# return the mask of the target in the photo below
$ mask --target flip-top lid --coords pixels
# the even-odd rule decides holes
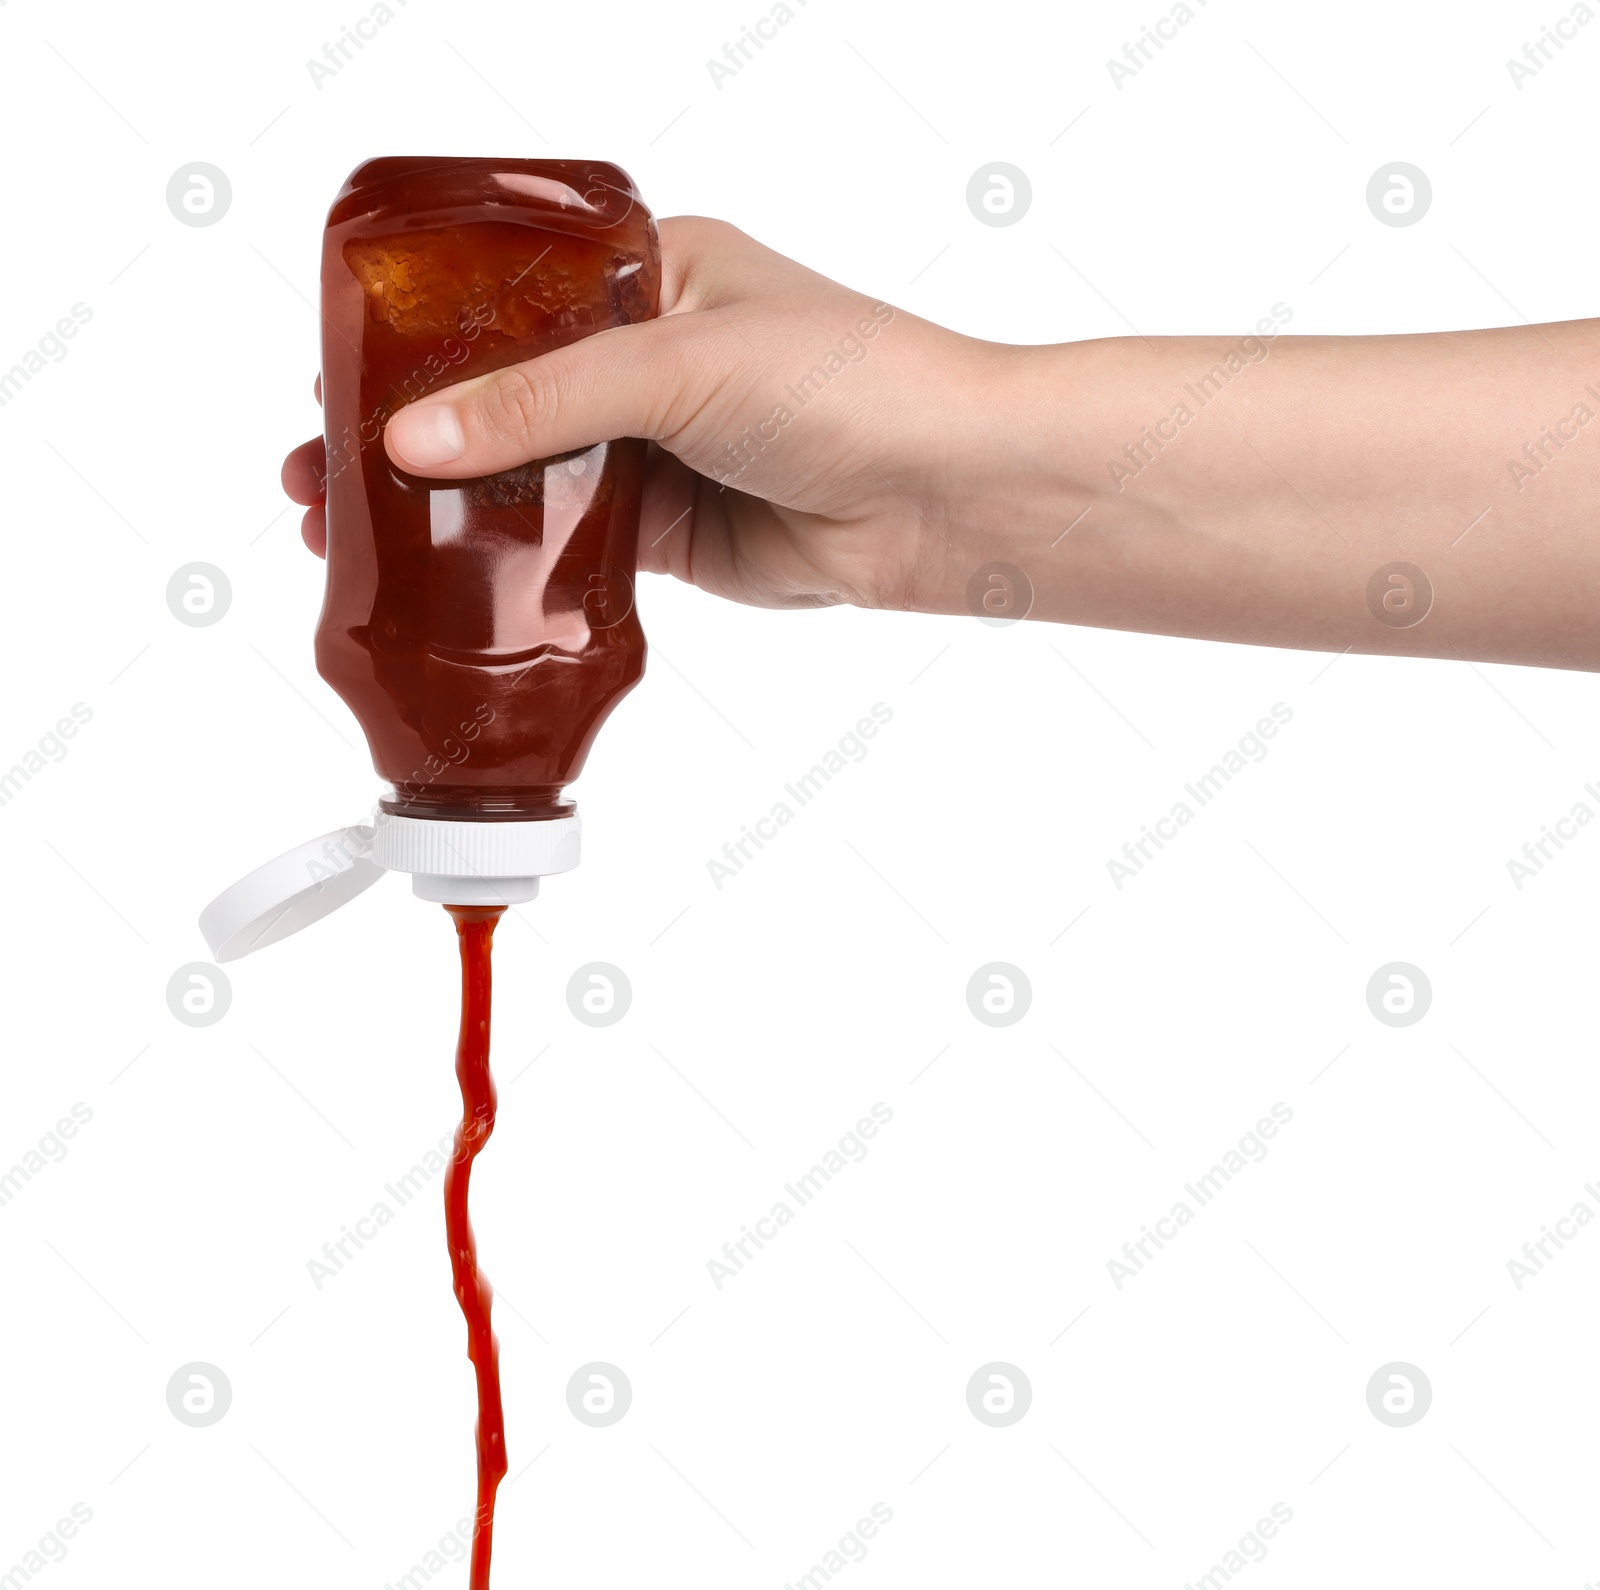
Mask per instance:
[[[201,914],[199,925],[216,961],[224,963],[295,933],[332,912],[377,882],[386,870],[370,858],[375,829],[360,825],[333,831],[303,843],[258,868],[222,892]]]

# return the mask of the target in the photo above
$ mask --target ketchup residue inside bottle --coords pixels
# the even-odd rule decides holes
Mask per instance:
[[[360,720],[378,772],[395,786],[384,809],[410,818],[533,820],[567,815],[562,789],[577,778],[602,721],[641,676],[647,652],[634,592],[646,442],[623,437],[478,479],[429,479],[400,471],[386,455],[382,430],[397,409],[459,381],[491,374],[658,313],[661,267],[657,228],[628,175],[604,162],[382,158],[354,171],[330,211],[323,247],[323,393],[327,466],[327,588],[315,644],[319,670]]]
[[[496,1094],[490,1068],[491,954],[494,929],[505,907],[447,906],[459,938],[462,975],[462,1005],[456,1069],[463,1100],[463,1119],[456,1133],[455,1150],[444,1179],[447,1236],[456,1296],[468,1326],[468,1352],[475,1369],[478,1401],[477,1442],[477,1498],[471,1554],[470,1590],[489,1590],[496,1489],[507,1471],[497,1343],[491,1324],[492,1288],[479,1270],[468,1205],[471,1165],[493,1131],[496,1115]]]

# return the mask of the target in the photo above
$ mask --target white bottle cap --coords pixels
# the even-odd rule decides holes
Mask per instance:
[[[324,917],[377,882],[386,871],[411,872],[417,897],[444,904],[487,905],[523,903],[537,897],[540,877],[573,869],[580,859],[581,823],[576,815],[537,821],[453,821],[395,816],[378,809],[371,824],[332,831],[284,853],[226,889],[203,910],[198,924],[217,962],[226,962],[286,937]]]

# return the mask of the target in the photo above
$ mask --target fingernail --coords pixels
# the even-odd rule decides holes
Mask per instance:
[[[466,446],[464,433],[453,406],[446,404],[424,404],[406,407],[390,421],[390,435],[396,450],[406,461],[420,468],[448,463],[462,456]]]

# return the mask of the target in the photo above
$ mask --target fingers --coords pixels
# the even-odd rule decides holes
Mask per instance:
[[[307,547],[317,556],[326,557],[327,538],[326,511],[324,506],[319,505],[308,508],[302,520],[301,531],[302,538]]]
[[[285,458],[280,477],[284,492],[293,501],[307,507],[301,526],[302,541],[318,557],[326,557],[327,536],[325,502],[326,492],[326,452],[323,438],[316,437],[294,449]],[[322,401],[322,384],[320,372],[314,380],[314,395],[319,405]]]
[[[303,506],[321,505],[326,499],[326,458],[324,441],[320,436],[301,444],[286,456],[281,473],[281,481],[284,492],[293,501]]]
[[[533,360],[428,395],[396,413],[385,429],[385,446],[393,462],[412,473],[445,478],[464,478],[496,473],[528,462],[623,436],[657,439],[670,434],[715,388],[721,373],[709,346],[727,341],[704,317],[686,314],[608,330]]]
[[[319,557],[326,557],[326,458],[324,440],[318,436],[302,444],[287,455],[281,471],[282,487],[291,500],[307,507],[301,526],[302,538],[308,548]]]
[[[691,581],[691,549],[697,497],[702,477],[672,456],[651,443],[643,490],[638,547],[638,567],[647,572],[669,574],[687,582]]]

